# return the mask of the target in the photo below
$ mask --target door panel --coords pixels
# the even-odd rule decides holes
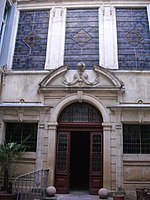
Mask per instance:
[[[103,185],[102,172],[102,165],[103,167],[102,158],[102,133],[100,132],[91,132],[90,137],[90,167],[89,182],[89,186],[90,194],[97,194],[100,187],[101,189]]]
[[[69,191],[69,162],[70,158],[69,154],[70,150],[69,151],[70,147],[69,145],[70,143],[70,136],[68,132],[63,131],[61,132],[62,131],[58,132],[57,141],[57,149],[56,168],[55,185],[57,189],[57,193],[68,193]]]

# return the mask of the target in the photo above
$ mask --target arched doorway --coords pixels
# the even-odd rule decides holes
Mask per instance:
[[[60,115],[58,119],[57,141],[56,160],[55,183],[56,188],[58,193],[67,193],[71,190],[88,190],[92,194],[97,194],[99,188],[101,188],[103,183],[103,168],[102,170],[103,162],[103,147],[102,140],[103,142],[102,122],[103,120],[101,115],[97,109],[91,105],[87,103],[72,103],[63,110]]]

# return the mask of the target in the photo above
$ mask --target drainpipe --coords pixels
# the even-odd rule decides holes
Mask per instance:
[[[7,66],[5,65],[1,67],[0,68],[0,103],[2,100],[2,90],[4,83],[4,78],[5,72],[7,68]]]

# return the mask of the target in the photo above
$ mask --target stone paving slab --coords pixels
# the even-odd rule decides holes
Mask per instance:
[[[78,194],[64,194],[62,195],[56,195],[57,199],[58,200],[100,200],[99,196],[97,195],[92,195]],[[109,199],[108,197],[108,200],[112,200],[111,196]]]
[[[66,195],[59,195],[57,196],[57,200],[97,200],[100,198],[98,196],[88,195],[82,195],[78,194],[80,195],[76,194],[70,194]]]

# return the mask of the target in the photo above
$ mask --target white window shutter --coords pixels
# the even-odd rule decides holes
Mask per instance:
[[[0,28],[1,28],[3,17],[5,9],[6,4],[6,0],[0,0]]]

